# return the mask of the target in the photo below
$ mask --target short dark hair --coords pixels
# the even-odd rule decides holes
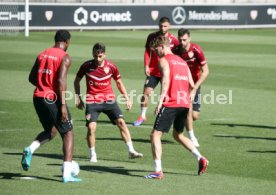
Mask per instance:
[[[161,24],[165,22],[166,22],[170,23],[170,19],[167,17],[161,17],[159,21],[159,24]]]
[[[189,37],[190,35],[190,31],[188,29],[180,28],[178,31],[178,37],[180,37],[186,34],[188,34]]]
[[[104,44],[103,43],[99,43],[99,42],[95,44],[92,49],[93,53],[96,53],[94,52],[98,53],[99,51],[99,53],[104,52],[105,53],[106,48]]]
[[[58,30],[57,32],[56,30],[55,38],[55,42],[64,42],[70,40],[71,36],[69,32],[70,31],[64,30]]]

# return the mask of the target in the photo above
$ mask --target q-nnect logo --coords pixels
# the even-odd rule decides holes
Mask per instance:
[[[78,8],[76,11],[75,9],[74,16],[74,22],[79,25],[85,24],[84,25],[88,23],[88,14],[87,10],[86,10],[82,7]]]
[[[185,22],[186,16],[186,12],[184,8],[180,7],[176,7],[172,12],[172,18],[174,23],[177,24],[183,24]]]
[[[130,11],[128,11],[120,13],[113,13],[115,12],[105,13],[106,12],[101,13],[98,11],[91,11],[90,13],[85,9],[82,7],[81,7],[74,11],[74,22],[79,25],[85,25],[88,23],[88,19],[89,20],[95,23],[102,22],[131,22],[132,20]]]

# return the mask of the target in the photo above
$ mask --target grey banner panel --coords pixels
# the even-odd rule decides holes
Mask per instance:
[[[198,26],[209,27],[237,26],[239,27],[248,26],[261,27],[263,26],[276,27],[276,4],[266,5],[227,5],[223,6],[207,5],[198,5],[194,6],[190,5],[178,5],[172,6],[156,5],[114,5],[108,6],[104,5],[80,4],[69,5],[43,4],[30,4],[29,13],[31,29],[48,28],[54,29],[63,27],[84,29],[95,28],[128,28],[146,28],[158,25],[158,20],[163,16],[167,17],[171,20],[172,26],[179,27],[184,25],[196,27]],[[24,20],[25,16],[23,4],[19,5],[7,5],[0,6],[0,20],[1,28],[13,25],[24,27]]]

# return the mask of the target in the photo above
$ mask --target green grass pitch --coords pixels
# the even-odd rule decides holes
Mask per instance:
[[[97,147],[98,163],[92,165],[88,160],[88,151],[86,143],[86,131],[83,112],[76,109],[73,100],[68,102],[74,122],[75,141],[74,158],[80,165],[81,171],[79,175],[84,181],[80,183],[65,184],[61,183],[61,169],[62,157],[61,140],[59,136],[49,143],[42,146],[34,155],[31,168],[28,172],[23,171],[20,164],[23,147],[27,146],[42,129],[32,104],[33,87],[28,82],[28,75],[37,54],[42,50],[53,45],[54,32],[31,32],[29,38],[25,38],[22,33],[17,36],[0,36],[0,190],[0,194],[110,194],[196,194],[230,194],[275,194],[276,188],[276,88],[276,29],[266,30],[192,30],[192,41],[199,44],[205,52],[210,70],[210,75],[202,87],[202,94],[214,94],[216,98],[220,94],[233,95],[231,104],[219,104],[215,99],[213,104],[207,103],[202,105],[201,118],[195,122],[195,131],[201,145],[200,152],[206,156],[210,162],[207,173],[200,177],[197,176],[197,162],[191,154],[174,141],[170,132],[163,137],[163,157],[162,162],[165,175],[165,180],[147,180],[142,177],[153,170],[153,163],[150,147],[149,137],[155,118],[153,114],[155,105],[150,105],[148,111],[148,121],[141,127],[133,127],[129,125],[135,148],[144,154],[144,158],[135,160],[129,160],[126,147],[119,135],[118,129],[109,123],[106,115],[101,115],[97,128]],[[143,55],[145,39],[149,31],[102,31],[78,32],[74,31],[68,51],[72,58],[72,64],[68,78],[68,90],[73,91],[73,81],[80,64],[84,61],[91,58],[91,49],[93,44],[97,42],[104,42],[107,47],[107,58],[117,64],[128,91],[137,89],[137,94],[141,93],[145,77],[143,70]],[[125,112],[125,106],[120,104],[128,124],[132,123],[139,114],[140,107],[135,98],[133,109],[129,112]],[[35,177],[36,179],[22,179],[22,177]],[[82,81],[82,94],[86,91]],[[159,94],[159,86],[154,92]]]

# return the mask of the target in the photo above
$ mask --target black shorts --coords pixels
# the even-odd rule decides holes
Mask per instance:
[[[193,111],[200,112],[201,102],[201,96],[200,87],[199,87],[196,92],[195,97],[193,103]]]
[[[161,80],[161,78],[160,77],[152,76],[148,76],[145,81],[145,83],[144,88],[149,87],[154,89],[158,84]]]
[[[180,107],[174,108],[166,107],[162,107],[159,112],[156,118],[154,126],[154,129],[159,131],[166,132],[166,133],[169,132],[171,126],[173,123],[173,128],[178,132],[180,133],[183,132],[185,125],[185,123],[189,109],[189,108]]]
[[[94,103],[86,104],[86,121],[87,121],[86,125],[88,126],[89,123],[93,122],[97,122],[97,120],[101,112],[105,113],[109,118],[111,122],[115,125],[115,120],[120,119],[118,118],[123,118],[123,115],[118,105],[115,101],[112,101],[108,102]]]
[[[58,99],[57,101],[46,100],[43,98],[34,97],[36,98],[33,98],[33,102],[36,112],[43,127],[45,131],[51,131],[54,125],[55,126],[61,135],[67,132],[72,130],[73,128],[71,117],[68,107],[67,108],[68,115],[68,119],[65,123],[61,122],[61,103]]]

